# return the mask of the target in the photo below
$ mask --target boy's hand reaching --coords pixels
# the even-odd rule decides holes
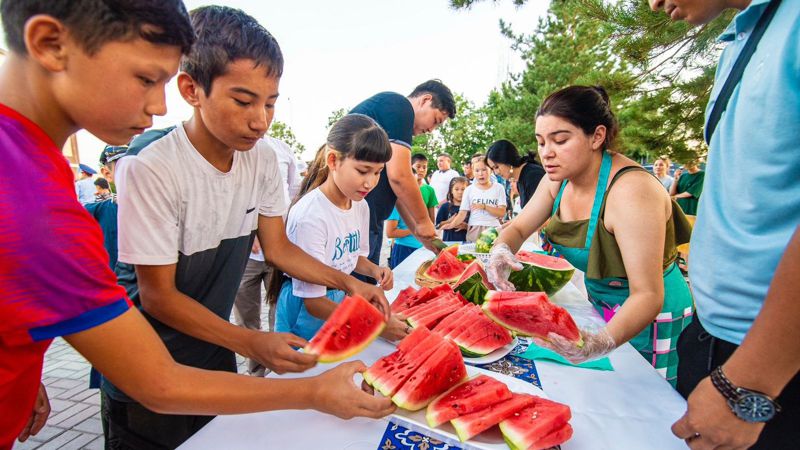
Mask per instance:
[[[303,372],[315,366],[317,362],[317,356],[296,351],[293,347],[303,348],[308,344],[306,340],[293,334],[287,333],[262,332],[258,331],[253,334],[247,345],[248,353],[243,356],[256,360],[279,375],[288,372]]]
[[[385,291],[393,289],[393,274],[392,270],[387,267],[376,266],[376,269],[374,278],[378,281],[378,285]]]
[[[359,295],[368,301],[384,314],[384,319],[388,322],[390,315],[390,307],[388,302],[382,289],[375,285],[371,285],[358,280],[353,277],[348,277],[350,284],[347,294],[350,295]]]
[[[393,314],[381,335],[382,338],[392,341],[397,341],[404,338],[412,331],[410,326],[405,322],[405,318],[400,315]]]
[[[363,373],[367,367],[359,360],[342,364],[316,377],[319,381],[313,384],[318,388],[314,398],[314,409],[344,419],[349,419],[359,416],[374,418],[381,418],[394,412],[395,407],[389,398],[377,397],[356,386],[353,377],[356,373]]]

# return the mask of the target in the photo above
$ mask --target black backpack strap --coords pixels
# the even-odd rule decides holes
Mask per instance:
[[[752,33],[734,64],[732,69],[721,89],[710,114],[704,136],[708,145],[722,114],[726,109],[734,89],[741,79],[744,71],[765,31],[772,19],[782,0],[772,0],[767,6],[755,27]]]

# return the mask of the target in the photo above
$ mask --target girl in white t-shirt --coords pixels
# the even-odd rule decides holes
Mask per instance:
[[[377,279],[384,290],[390,290],[394,284],[391,269],[378,266],[368,260],[369,248],[369,208],[364,198],[376,185],[387,161],[391,158],[392,152],[387,135],[372,119],[364,115],[352,114],[344,117],[334,124],[329,133],[326,145],[320,148],[301,186],[297,201],[290,209],[287,220],[287,234],[290,241],[318,260],[345,273],[354,272]],[[344,297],[344,292],[294,279],[286,279],[280,287],[277,304],[275,331],[292,333],[308,340],[314,335]],[[393,317],[383,336],[392,339],[398,339],[406,334],[406,325]]]
[[[485,157],[473,158],[472,165],[474,176],[474,181],[464,192],[459,213],[448,223],[441,228],[447,230],[457,227],[464,222],[469,211],[467,235],[467,242],[474,242],[483,231],[488,228],[500,226],[500,219],[506,213],[506,195],[504,187],[493,180],[492,174],[487,164]]]

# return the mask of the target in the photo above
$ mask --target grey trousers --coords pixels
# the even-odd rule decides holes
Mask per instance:
[[[262,329],[261,317],[262,305],[266,305],[265,299],[260,292],[263,284],[265,292],[268,288],[268,281],[273,268],[264,262],[249,259],[234,302],[234,319],[236,324],[249,329],[258,330]],[[263,376],[266,368],[256,361],[248,358],[248,374],[256,376]],[[275,308],[268,308],[268,323],[265,331],[271,331],[275,322]]]

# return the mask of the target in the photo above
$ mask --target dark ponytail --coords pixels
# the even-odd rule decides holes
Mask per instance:
[[[518,167],[526,163],[537,163],[535,154],[529,151],[525,155],[521,155],[515,145],[511,142],[505,139],[501,139],[491,144],[486,154],[486,158],[491,160],[495,163],[500,163],[509,165],[512,167]]]
[[[619,125],[611,109],[609,95],[602,86],[580,86],[576,85],[564,88],[549,95],[543,102],[537,112],[536,117],[550,115],[562,118],[582,129],[585,134],[589,135],[593,134],[598,126],[602,125],[606,127],[606,137],[604,145],[606,150],[614,150],[615,141],[619,131]]]

